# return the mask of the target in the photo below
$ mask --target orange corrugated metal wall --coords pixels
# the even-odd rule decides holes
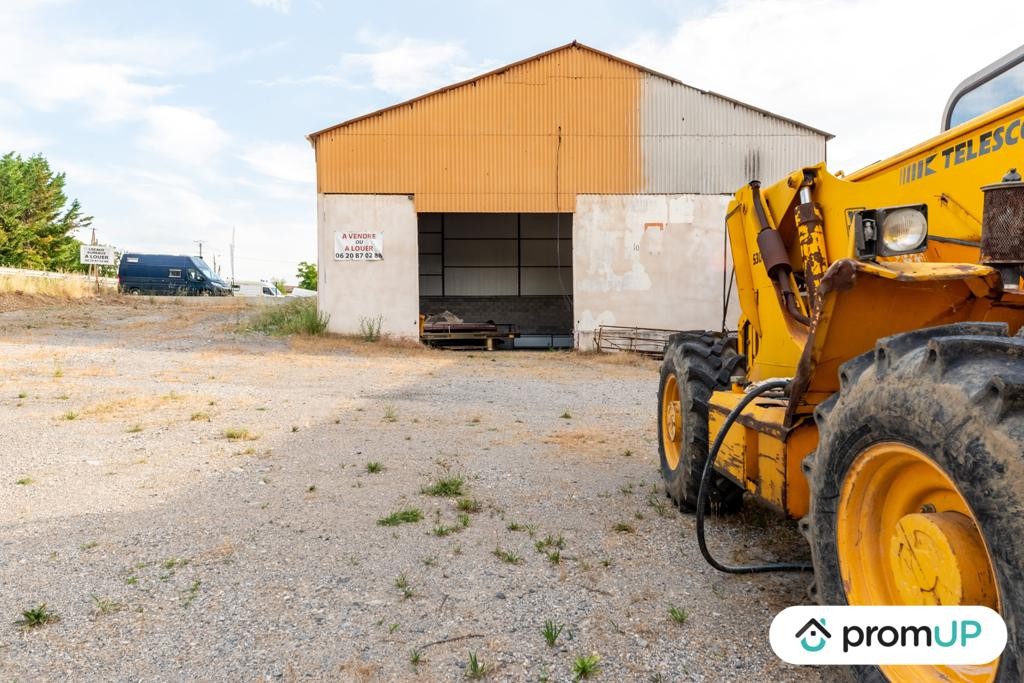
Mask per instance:
[[[325,132],[315,138],[318,189],[320,193],[413,194],[417,212],[573,212],[578,193],[640,193],[644,184],[639,137],[640,92],[646,74],[636,68],[574,45],[478,80]]]

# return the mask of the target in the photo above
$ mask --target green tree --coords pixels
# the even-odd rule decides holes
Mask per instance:
[[[298,287],[309,290],[317,290],[317,265],[303,261],[298,264],[298,270],[297,274],[298,280]]]
[[[0,158],[0,265],[4,266],[45,270],[79,270],[79,243],[74,234],[77,230],[88,227],[93,217],[84,215],[77,200],[68,201],[64,191],[65,174],[53,172],[47,160],[39,154],[23,160],[20,155],[11,152]]]

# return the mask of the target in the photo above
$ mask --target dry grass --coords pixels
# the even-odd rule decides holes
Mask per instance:
[[[357,336],[347,336],[326,334],[321,336],[296,336],[289,338],[288,342],[290,350],[303,353],[315,354],[353,353],[363,356],[393,356],[395,351],[401,351],[403,355],[416,354],[438,356],[441,352],[413,340],[398,339],[384,335],[376,342],[366,342]]]
[[[77,299],[96,295],[95,285],[84,278],[79,277],[55,278],[0,274],[0,294],[11,294],[35,297],[45,297],[61,299]]]

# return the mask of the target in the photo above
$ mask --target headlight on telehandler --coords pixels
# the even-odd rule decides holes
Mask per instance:
[[[924,252],[927,248],[928,225],[927,220],[927,205],[918,205],[869,210],[859,210],[854,215],[854,225],[858,259],[871,261],[880,256],[894,256]]]

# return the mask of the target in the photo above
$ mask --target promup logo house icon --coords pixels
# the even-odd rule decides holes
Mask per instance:
[[[808,652],[817,652],[823,649],[827,643],[831,635],[824,625],[826,620],[822,617],[820,620],[812,618],[797,632],[795,637],[800,639],[800,643],[804,650]],[[815,644],[808,643],[808,639],[816,640]]]

